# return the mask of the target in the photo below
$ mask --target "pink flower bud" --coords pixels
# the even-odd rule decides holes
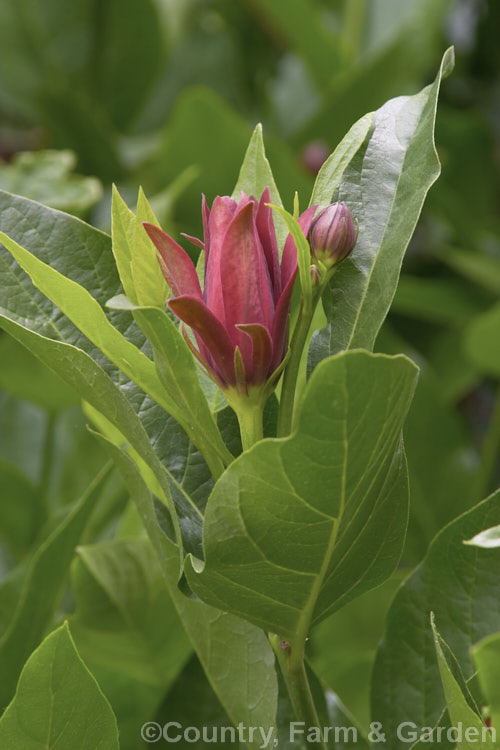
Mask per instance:
[[[243,194],[239,203],[227,196],[216,197],[210,210],[203,198],[204,242],[193,240],[205,251],[204,287],[202,292],[194,265],[185,250],[159,228],[145,222],[144,227],[156,247],[162,271],[174,295],[168,302],[170,308],[194,333],[198,348],[186,337],[193,352],[221,388],[234,388],[245,396],[249,386],[264,386],[282,362],[287,350],[288,320],[292,292],[297,272],[297,249],[290,234],[287,239],[280,263],[272,212],[270,191],[267,187],[259,200]],[[316,207],[310,207],[298,220],[306,237]]]
[[[313,258],[320,261],[328,268],[338,265],[347,257],[354,247],[358,234],[358,228],[344,202],[336,202],[321,210],[311,223],[309,234],[309,241]]]

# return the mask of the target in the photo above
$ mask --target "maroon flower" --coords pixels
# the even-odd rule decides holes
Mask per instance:
[[[291,235],[287,238],[280,264],[272,211],[266,204],[270,202],[270,191],[267,187],[259,200],[243,194],[239,203],[227,196],[217,196],[210,211],[203,197],[204,242],[189,238],[205,250],[204,288],[202,293],[195,267],[185,250],[158,227],[145,222],[144,227],[157,249],[162,270],[174,296],[168,303],[171,310],[193,330],[199,350],[186,338],[194,353],[221,388],[235,388],[242,394],[248,392],[247,386],[263,386],[281,364],[287,349],[288,318],[293,287],[297,271],[297,251]],[[310,207],[299,219],[303,233],[307,235],[316,207]]]

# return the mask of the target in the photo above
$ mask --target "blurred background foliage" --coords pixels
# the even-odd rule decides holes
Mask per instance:
[[[433,78],[445,47],[455,44],[457,65],[452,76],[443,83],[435,141],[442,164],[442,176],[430,193],[404,263],[399,290],[377,344],[379,351],[409,353],[421,367],[420,381],[405,433],[411,481],[412,512],[402,568],[409,569],[422,559],[435,532],[481,499],[498,483],[500,434],[500,170],[500,4],[495,0],[163,0],[44,0],[5,0],[0,5],[0,187],[75,214],[108,231],[111,182],[133,206],[141,183],[161,221],[173,232],[201,233],[200,197],[231,193],[254,123],[263,122],[267,150],[285,206],[290,208],[295,189],[306,205],[317,169],[355,120],[393,96],[414,93]],[[78,401],[62,382],[4,334],[0,338],[1,369],[0,526],[1,618],[15,599],[16,583],[38,546],[74,504],[106,459],[88,432]],[[335,689],[361,720],[367,722],[367,694],[355,686],[366,685],[395,579],[379,594],[364,596],[322,625],[311,643],[311,656],[320,676],[327,681],[335,674]],[[140,526],[117,476],[109,484],[85,538],[92,543],[140,535]],[[22,505],[24,515],[10,513],[10,500]],[[75,607],[69,588],[62,607]]]

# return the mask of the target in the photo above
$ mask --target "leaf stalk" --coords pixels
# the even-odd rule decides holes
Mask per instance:
[[[296,718],[304,724],[306,732],[305,746],[317,749],[319,745],[322,750],[327,750],[327,746],[323,741],[318,745],[317,741],[310,741],[306,738],[309,728],[320,729],[318,714],[315,706],[308,679],[304,662],[304,642],[296,646],[292,644],[290,647],[283,648],[278,635],[270,634],[270,641],[277,658],[289,695]]]

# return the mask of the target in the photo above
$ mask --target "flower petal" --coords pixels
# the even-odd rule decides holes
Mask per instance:
[[[256,217],[256,224],[261,243],[264,251],[273,288],[275,301],[278,299],[281,293],[281,276],[279,266],[279,256],[272,210],[268,205],[271,201],[270,188],[266,187],[262,194],[258,206]]]
[[[145,221],[143,226],[156,248],[160,256],[160,264],[165,277],[173,293],[177,296],[186,294],[201,298],[201,290],[196,270],[189,256],[182,247],[158,227]]]
[[[294,285],[298,270],[297,263],[295,269],[288,281],[278,302],[273,323],[272,334],[273,352],[270,370],[271,373],[278,367],[286,353],[286,348],[288,333],[288,318],[290,310],[291,299]]]
[[[186,295],[170,299],[168,303],[170,308],[181,320],[192,328],[200,337],[207,348],[212,361],[209,365],[213,366],[223,382],[227,385],[234,385],[234,347],[223,325],[200,299]]]
[[[269,374],[272,357],[272,342],[268,330],[263,326],[259,324],[241,324],[236,327],[251,338],[253,343],[253,347],[251,363],[244,362],[247,382],[257,385],[264,384],[267,380]]]
[[[275,304],[267,263],[255,224],[255,203],[248,202],[236,214],[226,232],[221,250],[220,265],[221,281],[227,331],[235,344],[239,344],[239,336],[234,327],[239,324],[258,323],[271,330]]]
[[[183,232],[182,231],[181,236],[185,238],[193,244],[203,250],[204,250],[204,242],[198,238]]]
[[[217,372],[214,369],[211,364],[211,359],[207,349],[199,335],[195,334],[198,344],[200,347],[200,351],[196,349],[188,334],[187,326],[182,325],[182,334],[190,351],[205,369],[210,377],[223,389],[224,384]]]
[[[214,201],[212,208],[206,221],[207,225],[205,237],[205,278],[203,298],[207,305],[221,322],[225,324],[225,313],[221,281],[221,253],[222,245],[226,231],[237,209],[237,202],[226,196],[217,196]]]

